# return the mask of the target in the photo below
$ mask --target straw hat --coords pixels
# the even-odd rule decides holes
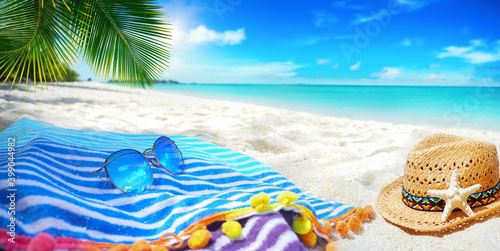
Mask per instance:
[[[495,145],[491,143],[468,138],[442,134],[436,134],[427,137],[417,144],[409,153],[404,171],[404,175],[382,189],[377,201],[377,211],[388,221],[406,228],[424,232],[437,231],[447,228],[452,228],[470,220],[475,219],[500,210],[500,184],[498,155]],[[462,201],[467,198],[468,203],[457,202],[458,198],[443,200],[445,190],[449,190],[457,186],[463,191],[468,189],[471,195],[462,195]],[[441,197],[432,197],[428,194],[428,190],[440,190]],[[446,204],[452,209],[460,206],[465,209],[446,212]],[[449,196],[459,196],[460,193],[448,192]],[[468,211],[467,207],[471,207],[472,211]]]

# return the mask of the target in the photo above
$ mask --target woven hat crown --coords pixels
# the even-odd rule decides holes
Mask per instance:
[[[403,187],[409,194],[419,197],[430,197],[427,193],[428,190],[444,190],[448,188],[446,183],[450,181],[451,174],[454,170],[458,170],[460,187],[465,188],[477,184],[482,184],[478,192],[486,191],[494,187],[499,181],[499,163],[497,150],[494,144],[485,141],[481,141],[468,138],[444,134],[435,134],[427,137],[417,144],[409,153],[404,171],[403,182]]]

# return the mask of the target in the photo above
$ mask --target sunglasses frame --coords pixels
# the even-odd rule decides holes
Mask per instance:
[[[128,193],[116,185],[110,177],[108,172],[106,166],[111,163],[115,160],[122,157],[127,155],[138,154],[142,156],[148,165],[151,173],[151,182],[146,190],[142,191],[143,192],[149,190],[153,182],[153,173],[151,163],[157,168],[164,169],[169,173],[173,175],[178,175],[183,173],[185,169],[185,165],[184,160],[182,153],[176,144],[173,140],[165,136],[161,136],[157,138],[153,144],[153,148],[149,148],[143,151],[142,153],[134,149],[123,149],[115,151],[107,156],[104,162],[104,165],[97,170],[91,172],[91,176],[98,172],[102,172],[98,175],[98,179],[109,183],[113,185],[117,188],[124,193]],[[182,163],[182,171],[179,173],[175,173],[169,170],[158,160],[154,151],[163,141],[170,141],[175,147],[177,151],[180,155]],[[109,157],[121,151],[133,151],[133,152],[120,155],[114,158],[108,162]],[[106,173],[106,177],[104,178],[100,176]],[[160,140],[163,140],[158,143],[156,143]]]

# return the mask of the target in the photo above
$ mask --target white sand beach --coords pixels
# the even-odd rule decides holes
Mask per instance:
[[[375,205],[379,190],[402,174],[408,152],[419,141],[430,134],[442,132],[491,141],[500,149],[500,132],[454,128],[443,128],[385,123],[338,118],[242,103],[203,99],[149,90],[139,90],[92,82],[72,83],[61,83],[57,86],[35,92],[0,90],[0,130],[4,130],[17,120],[24,117],[68,128],[82,130],[102,130],[122,133],[145,134],[184,135],[197,137],[251,156],[275,169],[296,184],[318,195],[354,206]],[[340,250],[500,250],[500,213],[486,221],[477,222],[459,231],[442,235],[419,235],[407,232],[387,222],[379,214],[370,222],[362,225],[362,230],[345,238],[334,237]]]

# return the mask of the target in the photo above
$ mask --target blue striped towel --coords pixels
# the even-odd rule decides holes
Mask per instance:
[[[16,234],[32,236],[44,231],[54,236],[70,237],[98,242],[125,243],[129,244],[142,239],[151,240],[157,239],[165,232],[179,233],[195,221],[211,214],[250,206],[249,197],[263,191],[273,198],[284,191],[293,191],[300,197],[296,203],[308,207],[319,219],[329,219],[345,213],[353,207],[319,197],[296,186],[280,174],[264,164],[241,153],[188,136],[170,136],[177,144],[184,156],[186,167],[184,174],[172,176],[160,169],[153,168],[153,184],[148,191],[135,195],[122,193],[112,185],[102,181],[90,173],[102,166],[103,162],[108,155],[116,150],[130,148],[141,151],[151,147],[153,143],[160,135],[134,135],[95,131],[81,131],[66,129],[22,118],[0,134],[0,192],[0,228],[5,228],[10,223],[8,189],[17,189],[15,199]],[[9,187],[8,176],[8,138],[15,138],[15,187]],[[248,219],[249,223],[264,229],[265,224],[254,224],[257,219]],[[281,220],[271,218],[265,221],[277,223]],[[283,235],[290,234],[286,231],[279,231]]]

